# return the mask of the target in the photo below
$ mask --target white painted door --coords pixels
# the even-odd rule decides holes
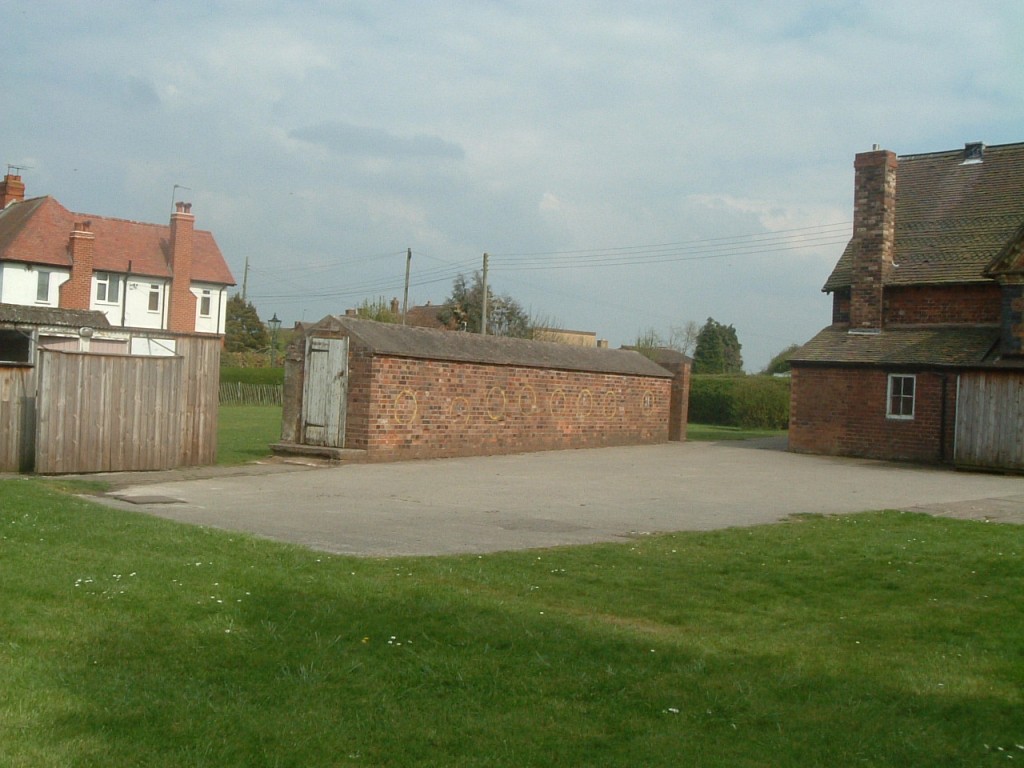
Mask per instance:
[[[348,352],[348,339],[310,337],[307,341],[303,404],[303,443],[309,445],[343,448],[344,444],[348,382],[347,370]]]

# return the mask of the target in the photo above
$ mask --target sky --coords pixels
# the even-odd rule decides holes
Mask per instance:
[[[212,231],[239,284],[264,320],[313,321],[377,299],[403,298],[409,248],[409,305],[444,302],[458,274],[472,275],[488,253],[488,282],[496,293],[510,295],[542,324],[595,333],[616,348],[651,330],[667,338],[675,327],[712,318],[736,329],[747,371],[760,371],[783,347],[808,340],[831,320],[831,298],[820,290],[852,231],[853,155],[877,145],[903,155],[948,150],[972,141],[1000,144],[1024,141],[1024,3],[1014,0],[959,3],[931,0],[640,1],[280,2],[249,0],[107,1],[0,0],[5,65],[0,68],[0,163],[19,168],[29,196],[51,195],[73,212],[165,223],[176,199],[192,202],[197,228]]]

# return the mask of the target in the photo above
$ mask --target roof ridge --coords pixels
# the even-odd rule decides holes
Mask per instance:
[[[938,156],[945,155],[954,155],[963,153],[965,147],[952,148],[954,149],[941,150],[930,152],[906,154],[898,154],[897,157],[900,161],[904,160]],[[986,152],[991,150],[1000,149],[1004,149],[1008,147],[1019,147],[1024,148],[1024,142],[1010,142],[1002,144],[984,144]]]

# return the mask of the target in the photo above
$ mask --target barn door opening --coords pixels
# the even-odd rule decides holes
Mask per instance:
[[[344,448],[348,382],[347,370],[348,356],[348,339],[310,337],[307,341],[303,403],[303,443],[308,445]]]

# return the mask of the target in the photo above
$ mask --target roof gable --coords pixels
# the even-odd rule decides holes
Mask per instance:
[[[988,268],[1024,224],[1024,143],[985,147],[982,162],[965,162],[965,149],[900,157],[896,175],[894,266],[887,279],[887,284],[896,285],[979,282],[989,280]],[[822,290],[833,291],[850,286],[854,243],[850,241]]]
[[[161,278],[171,278],[169,263],[170,226],[153,224],[70,212],[52,197],[47,196],[15,203],[0,211],[0,259],[70,268],[68,241],[76,221],[89,220],[94,234],[94,270]],[[193,235],[192,270],[191,279],[195,281],[234,285],[234,279],[211,233],[203,230],[194,230]]]

